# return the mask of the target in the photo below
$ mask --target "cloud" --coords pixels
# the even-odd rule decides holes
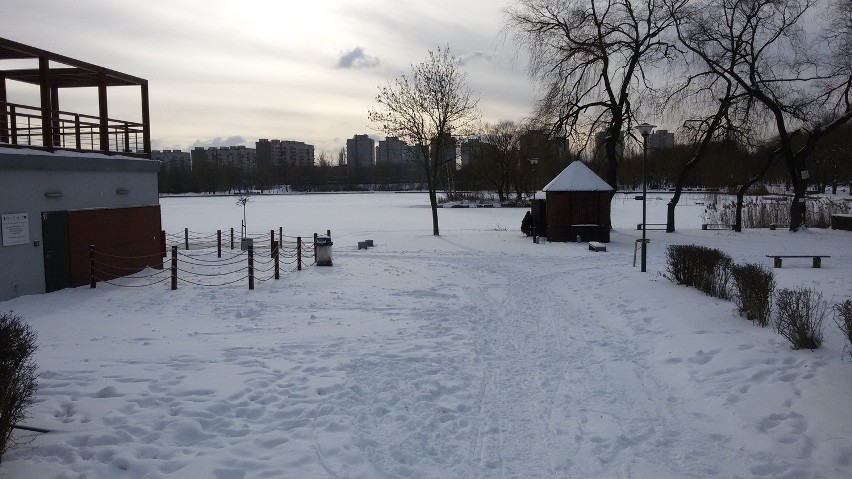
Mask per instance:
[[[351,50],[342,54],[338,60],[335,68],[342,69],[353,69],[374,68],[379,66],[380,62],[379,58],[374,56],[366,55],[362,47],[358,46]]]
[[[464,54],[459,57],[459,61],[460,65],[464,66],[470,64],[482,62],[489,62],[493,61],[493,55],[485,52],[477,51]]]
[[[248,141],[242,136],[232,136],[227,138],[219,137],[203,140],[197,140],[192,144],[190,145],[190,149],[197,147],[210,147],[233,146],[247,145]]]

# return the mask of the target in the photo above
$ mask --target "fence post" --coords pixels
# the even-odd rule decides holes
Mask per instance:
[[[270,257],[274,257],[273,254],[273,249],[276,242],[275,241],[275,232],[273,228],[271,231],[270,229]]]
[[[283,247],[284,240],[283,235],[283,227],[279,227],[279,248]]]
[[[234,248],[234,229],[232,226],[230,229],[230,249],[233,250]]]
[[[166,234],[165,230],[161,230],[160,246],[162,254],[162,258],[165,258],[167,255],[166,238]]]
[[[302,270],[302,239],[301,237],[297,237],[297,270],[300,271]]]
[[[317,250],[316,246],[317,244],[318,234],[314,232],[313,239],[314,261],[314,263],[316,263],[317,257]]]
[[[221,258],[221,249],[222,251],[221,244],[221,230],[217,230],[217,254],[218,258]]]
[[[185,250],[189,250],[189,243],[188,228],[185,228],[185,232],[184,230],[185,236]]]
[[[90,288],[92,289],[96,288],[95,271],[94,248],[96,247],[93,245],[89,245],[90,269]]]
[[[248,273],[249,289],[254,291],[254,268],[253,247],[249,245],[248,250]]]
[[[279,262],[280,248],[280,243],[273,240],[272,248],[272,252],[274,260],[274,277],[276,280],[280,279],[280,266]]]
[[[177,290],[177,250],[178,248],[176,244],[172,246],[171,271],[171,290]]]

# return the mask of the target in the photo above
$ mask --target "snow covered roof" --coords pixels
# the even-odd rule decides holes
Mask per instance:
[[[544,192],[582,191],[614,191],[611,186],[598,176],[581,161],[575,161],[570,164],[558,175],[543,188]]]

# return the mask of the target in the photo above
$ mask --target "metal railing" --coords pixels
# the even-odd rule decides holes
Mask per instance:
[[[111,119],[106,119],[106,143],[102,142],[101,127],[101,118],[97,116],[54,110],[49,116],[50,125],[44,125],[42,108],[5,102],[0,102],[0,145],[44,149],[58,149],[78,151],[92,151],[110,154],[118,153],[130,156],[150,157],[145,150],[143,123]],[[51,145],[46,144],[45,138],[49,138]]]

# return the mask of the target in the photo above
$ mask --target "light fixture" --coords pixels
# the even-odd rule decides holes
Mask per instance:
[[[43,195],[47,198],[55,199],[63,197],[63,193],[59,191],[48,191]]]
[[[642,123],[635,127],[643,137],[643,183],[642,206],[642,229],[641,252],[641,272],[646,272],[647,242],[646,236],[647,220],[647,146],[648,138],[656,126],[646,123]]]
[[[533,235],[533,242],[537,244],[538,243],[537,232],[537,227],[535,219],[535,211],[534,207],[536,198],[536,190],[537,190],[535,173],[536,175],[536,166],[540,158],[530,158],[528,161],[530,162],[532,170],[533,182],[533,200],[531,204],[532,223]]]
[[[116,190],[116,194],[121,195],[127,195],[129,192],[129,190],[125,188],[120,188]]]

